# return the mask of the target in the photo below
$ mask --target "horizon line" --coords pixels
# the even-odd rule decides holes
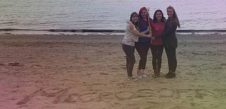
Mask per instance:
[[[13,31],[39,31],[54,32],[106,32],[117,33],[121,33],[125,32],[125,30],[109,29],[24,29],[8,28],[2,28],[1,27],[0,32]],[[194,29],[185,29],[183,30],[177,30],[176,32],[182,33],[186,33],[201,32],[226,32],[226,28],[225,30],[223,29],[205,29],[207,30],[197,29],[198,30]]]

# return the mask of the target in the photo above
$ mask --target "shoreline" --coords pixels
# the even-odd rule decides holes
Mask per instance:
[[[3,28],[1,29],[0,30],[0,35],[3,34],[16,34],[21,35],[25,34],[34,35],[34,34],[39,35],[76,35],[74,34],[81,35],[94,35],[92,34],[99,35],[123,35],[125,31],[124,30],[108,29],[13,29]],[[181,29],[177,30],[177,34],[221,34],[225,35],[226,34],[226,30],[222,29],[221,30],[217,29],[203,30],[191,30],[193,29],[185,30],[179,30]]]

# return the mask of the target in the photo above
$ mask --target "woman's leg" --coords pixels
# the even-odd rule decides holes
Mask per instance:
[[[140,57],[139,66],[138,70],[139,69],[145,69],[147,60],[147,56],[149,48],[149,45],[141,44],[136,44],[135,47]]]
[[[132,73],[135,61],[135,58],[134,53],[135,47],[133,46],[126,45],[122,44],[122,48],[126,55],[126,61],[127,73],[128,77],[132,77]]]
[[[162,60],[163,46],[161,45],[157,47],[157,56],[156,54],[157,58],[157,72],[160,73],[161,65]]]
[[[169,71],[167,75],[165,76],[168,78],[172,78],[176,76],[175,73],[177,65],[176,54],[176,48],[170,47],[165,47],[165,50],[167,55],[168,63]]]
[[[172,60],[172,64],[171,69],[173,73],[175,73],[177,66],[176,52],[176,48],[173,48],[171,49],[172,53],[171,60],[172,58],[171,62]]]
[[[139,65],[137,73],[138,77],[141,78],[146,77],[145,73],[144,75],[145,66],[146,68],[147,56],[150,45],[141,44],[137,43],[139,44],[135,44],[135,47],[140,57]]]
[[[156,46],[152,45],[151,47],[152,57],[152,64],[155,75],[157,72],[157,50],[158,50]]]

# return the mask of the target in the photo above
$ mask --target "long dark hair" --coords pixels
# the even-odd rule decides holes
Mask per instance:
[[[166,20],[162,11],[162,10],[159,9],[155,11],[153,17],[153,22],[156,22],[154,23],[158,22],[157,19],[156,15],[158,11],[159,12],[162,14],[161,22],[165,22]]]
[[[135,26],[137,29],[139,26],[139,20],[138,22],[134,22],[132,21],[132,17],[136,15],[139,19],[139,16],[137,12],[132,12],[130,16],[130,20]]]
[[[167,9],[168,11],[168,9],[172,9],[173,11],[173,20],[175,20],[177,24],[178,27],[180,27],[180,22],[178,18],[177,14],[175,10],[172,6],[168,6]]]

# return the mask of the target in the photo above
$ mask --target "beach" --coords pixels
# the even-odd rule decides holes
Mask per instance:
[[[178,39],[177,57],[178,65],[176,73],[177,77],[173,79],[167,79],[163,76],[168,72],[168,66],[165,51],[163,52],[163,56],[161,74],[160,78],[154,78],[150,77],[140,80],[128,80],[126,75],[125,56],[120,43],[123,36],[121,35],[31,35],[24,35],[2,34],[0,38],[0,109],[225,109],[226,107],[226,60],[226,35],[216,34],[197,34],[177,35]],[[149,50],[146,73],[153,75],[151,60],[151,54]],[[135,77],[139,59],[139,57],[136,51],[136,61],[133,74]]]

